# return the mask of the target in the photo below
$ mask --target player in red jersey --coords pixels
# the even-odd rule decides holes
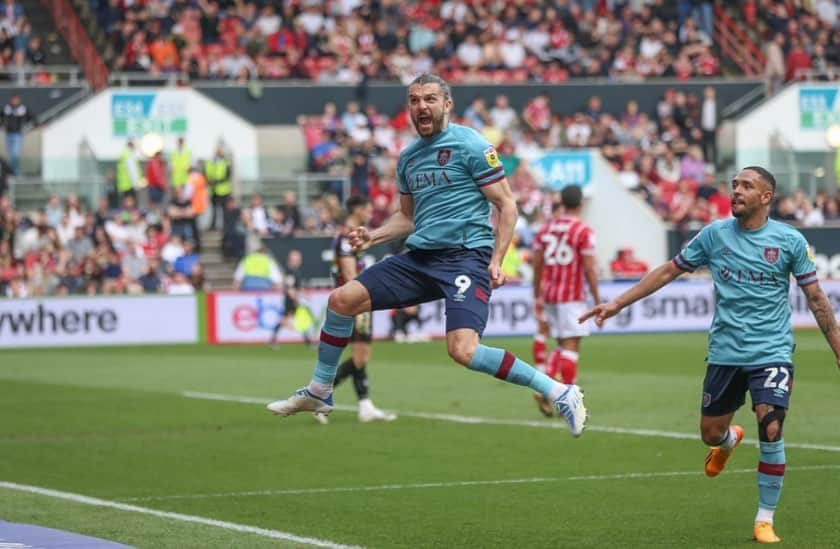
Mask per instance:
[[[583,195],[578,185],[568,185],[561,191],[561,202],[553,204],[552,217],[534,238],[533,249],[535,317],[542,328],[547,325],[548,336],[556,338],[558,344],[548,359],[547,374],[567,384],[576,384],[579,351],[581,338],[588,335],[588,329],[576,321],[587,308],[584,293],[584,278],[594,303],[600,303],[595,254],[595,238],[593,230],[579,219]],[[547,415],[552,415],[550,405],[542,395],[535,395],[541,411]]]

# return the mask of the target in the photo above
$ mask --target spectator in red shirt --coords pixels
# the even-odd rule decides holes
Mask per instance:
[[[805,76],[797,73],[800,71],[806,71],[812,68],[812,60],[810,56],[801,45],[801,40],[797,37],[791,37],[791,49],[786,58],[786,69],[785,80],[790,81],[794,79],[803,80]]]
[[[148,196],[151,209],[157,209],[162,204],[167,184],[166,179],[166,167],[162,156],[162,152],[158,151],[146,165],[145,176],[148,186]]]
[[[717,189],[717,193],[713,195],[709,198],[709,203],[712,209],[713,219],[722,219],[730,217],[732,211],[731,204],[731,200],[727,183],[719,183]]]
[[[526,106],[523,113],[523,119],[532,130],[539,132],[549,129],[551,119],[550,100],[547,92],[543,92],[530,102]]]
[[[618,251],[616,258],[611,263],[610,267],[613,279],[640,279],[647,273],[648,269],[647,263],[639,259],[635,258],[633,249],[628,247]]]

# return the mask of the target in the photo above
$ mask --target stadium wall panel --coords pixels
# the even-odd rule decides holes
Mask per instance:
[[[462,112],[474,96],[481,95],[491,100],[497,94],[507,94],[513,108],[521,111],[525,104],[542,91],[549,92],[553,112],[568,115],[584,109],[589,96],[598,95],[602,99],[604,112],[622,113],[630,99],[637,100],[642,111],[654,115],[656,106],[666,89],[673,88],[695,93],[701,98],[705,87],[710,85],[716,88],[719,108],[723,108],[764,84],[759,80],[707,80],[699,79],[690,82],[674,81],[639,82],[597,81],[572,82],[559,85],[532,83],[512,85],[458,85],[453,87],[456,112]],[[365,86],[329,86],[294,83],[263,84],[259,94],[253,94],[249,87],[226,84],[207,84],[197,83],[195,89],[256,125],[296,124],[298,114],[314,114],[322,112],[325,102],[334,102],[341,110],[348,101],[355,100],[376,105],[380,112],[391,115],[406,107],[406,86],[394,83],[378,83]]]

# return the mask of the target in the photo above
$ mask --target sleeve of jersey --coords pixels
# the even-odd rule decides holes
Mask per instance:
[[[672,261],[675,266],[686,272],[692,272],[702,265],[708,263],[708,254],[711,226],[706,226],[674,257]]]
[[[479,188],[496,183],[505,178],[505,172],[498,154],[494,147],[482,138],[480,139],[471,140],[467,145],[467,161],[469,173]]]
[[[799,233],[794,242],[793,251],[792,272],[799,286],[802,287],[818,282],[816,267],[812,250],[803,236]]]
[[[594,256],[596,252],[595,248],[596,244],[594,232],[591,228],[587,228],[583,233],[581,237],[580,242],[579,250],[581,255],[590,256]]]

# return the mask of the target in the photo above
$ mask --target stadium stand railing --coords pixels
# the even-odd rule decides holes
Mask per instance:
[[[51,13],[58,29],[69,46],[74,57],[79,63],[93,89],[98,90],[107,85],[108,79],[108,70],[100,54],[82,25],[75,9],[68,0],[43,0],[45,6]]]
[[[717,2],[714,7],[715,11],[714,27],[715,31],[715,42],[726,57],[737,65],[746,77],[754,77],[762,75],[764,71],[765,57],[761,50],[734,19],[729,15],[725,7]]]

